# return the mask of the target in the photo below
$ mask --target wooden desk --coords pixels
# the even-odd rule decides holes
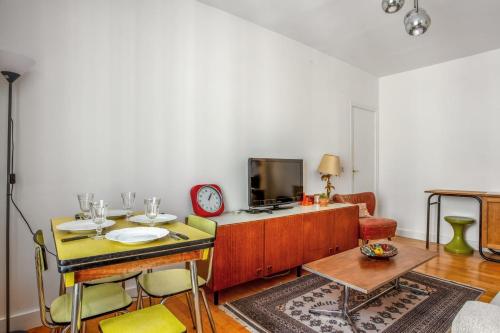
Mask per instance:
[[[458,197],[471,198],[477,200],[479,207],[479,252],[482,258],[489,261],[500,263],[500,259],[485,254],[483,249],[488,248],[494,255],[500,255],[500,252],[495,249],[500,249],[500,193],[493,193],[482,191],[469,191],[455,190],[436,189],[424,191],[429,195],[427,202],[427,214],[426,237],[426,248],[429,248],[430,212],[430,206],[437,205],[437,229],[436,244],[440,243],[441,200],[442,196],[453,197]],[[437,197],[437,201],[432,201],[432,197]]]
[[[175,240],[169,237],[149,243],[140,245],[126,245],[110,241],[105,239],[101,240],[85,239],[64,243],[60,242],[62,238],[70,237],[71,234],[57,230],[58,224],[72,220],[72,218],[57,218],[52,220],[52,228],[56,250],[58,271],[64,274],[66,287],[73,287],[72,306],[71,333],[79,332],[81,325],[81,307],[83,287],[83,282],[111,276],[140,271],[175,263],[190,261],[191,280],[194,302],[197,333],[202,331],[196,261],[207,258],[209,248],[213,247],[215,239],[213,236],[179,222],[159,226],[187,235],[190,240]],[[115,225],[109,229],[111,230],[137,226],[136,224],[122,220],[117,220]]]

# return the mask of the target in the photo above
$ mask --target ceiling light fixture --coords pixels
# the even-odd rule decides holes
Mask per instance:
[[[404,22],[405,28],[408,34],[412,36],[419,36],[423,34],[427,31],[431,24],[431,18],[424,9],[419,7],[419,3],[418,0],[414,0],[414,8],[405,15]],[[404,0],[382,0],[382,8],[384,12],[392,14],[398,11],[402,8],[404,4]]]
[[[398,12],[404,5],[405,1],[406,0],[383,0],[382,3],[382,8],[384,11],[385,12],[390,14]]]

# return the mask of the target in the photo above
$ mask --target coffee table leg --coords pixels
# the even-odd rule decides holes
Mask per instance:
[[[358,331],[355,326],[349,314],[350,310],[348,305],[349,299],[349,288],[346,286],[344,286],[344,293],[342,309],[338,310],[316,309],[310,309],[308,313],[320,315],[335,316],[339,316],[346,320],[349,325],[354,333],[358,333]]]
[[[354,333],[358,333],[357,329],[349,314],[349,308],[348,304],[349,300],[349,288],[348,286],[344,286],[344,303],[343,308],[342,310],[344,319],[347,321],[351,328]]]

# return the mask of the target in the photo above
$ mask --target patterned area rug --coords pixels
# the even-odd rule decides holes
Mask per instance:
[[[335,333],[352,332],[351,328],[343,318],[309,314],[309,309],[315,308],[338,309],[342,301],[343,287],[320,276],[312,274],[269,289],[260,293],[220,306],[229,314],[252,332],[293,333]],[[388,333],[447,333],[454,317],[466,301],[475,300],[482,294],[482,290],[465,286],[414,272],[410,272],[401,278],[401,284],[406,284],[420,289],[429,291],[430,295],[417,294],[403,289],[401,291],[393,290],[351,315],[359,333],[381,332]],[[352,290],[348,304],[350,308],[371,297]]]

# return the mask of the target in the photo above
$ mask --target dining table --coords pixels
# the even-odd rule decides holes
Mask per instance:
[[[81,313],[82,295],[85,291],[84,282],[112,276],[135,272],[145,271],[167,265],[179,263],[189,263],[195,316],[196,328],[197,333],[201,333],[203,329],[201,319],[197,266],[195,261],[208,259],[209,249],[214,246],[215,237],[179,221],[159,225],[155,226],[185,235],[190,239],[175,239],[168,236],[148,243],[131,245],[105,239],[94,239],[90,237],[63,243],[63,239],[75,236],[74,233],[58,230],[57,225],[76,219],[72,217],[60,217],[51,219],[51,227],[55,245],[58,270],[62,275],[66,289],[72,288],[71,333],[78,333],[81,328]],[[117,218],[113,226],[105,229],[105,233],[117,229],[138,227],[143,225],[131,222],[124,218]]]

